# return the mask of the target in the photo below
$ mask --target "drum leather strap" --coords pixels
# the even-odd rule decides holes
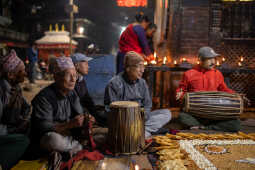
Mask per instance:
[[[88,131],[89,137],[89,141],[91,146],[93,150],[96,148],[96,145],[93,138],[92,127],[93,129],[92,124],[92,123],[89,119],[88,125],[88,129],[89,133]]]

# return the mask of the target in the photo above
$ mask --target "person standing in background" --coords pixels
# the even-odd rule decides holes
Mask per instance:
[[[33,43],[31,47],[31,48],[28,49],[28,54],[27,54],[29,62],[28,76],[29,78],[30,83],[35,83],[36,69],[36,65],[38,61],[38,52],[36,46],[37,45]]]
[[[125,54],[130,51],[133,51],[142,55],[145,60],[148,61],[152,60],[153,56],[149,46],[148,43],[146,36],[146,32],[145,32],[148,27],[150,23],[148,17],[141,12],[135,16],[136,21],[133,23],[128,25],[127,27],[121,35],[119,41],[119,51],[117,55],[117,74],[125,70],[124,69],[123,63]]]
[[[151,23],[148,27],[146,31],[146,35],[148,42],[148,44],[152,53],[154,52],[154,47],[153,38],[155,31],[156,33],[157,28],[156,24]]]

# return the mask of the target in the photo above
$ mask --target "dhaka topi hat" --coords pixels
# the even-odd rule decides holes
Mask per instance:
[[[85,55],[81,53],[75,53],[75,55],[74,53],[72,57],[71,55],[71,58],[74,64],[76,64],[76,63],[85,61],[88,62],[94,58],[88,57]]]
[[[5,72],[11,72],[15,71],[16,68],[22,63],[24,62],[17,56],[17,55],[15,51],[16,50],[11,50],[11,52],[5,56],[1,58],[0,62],[1,64],[2,70]]]
[[[64,56],[62,57],[58,57],[55,59],[54,66],[54,73],[65,71],[66,69],[75,68],[71,58],[70,57],[66,57]]]

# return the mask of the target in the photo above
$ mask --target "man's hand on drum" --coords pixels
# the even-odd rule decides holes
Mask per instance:
[[[176,99],[177,101],[180,100],[183,94],[183,92],[181,88],[180,91],[176,93]]]
[[[246,94],[240,93],[239,95],[241,96],[245,105],[250,106],[251,105],[250,101],[246,96]]]

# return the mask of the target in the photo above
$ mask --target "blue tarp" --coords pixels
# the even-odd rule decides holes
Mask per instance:
[[[104,94],[105,88],[110,79],[116,74],[116,69],[115,56],[109,55],[99,55],[95,56],[89,56],[93,58],[95,58],[89,62],[89,74],[85,76],[85,77],[87,84],[89,93],[96,105],[100,105],[103,106],[104,104],[103,99],[104,101]]]

